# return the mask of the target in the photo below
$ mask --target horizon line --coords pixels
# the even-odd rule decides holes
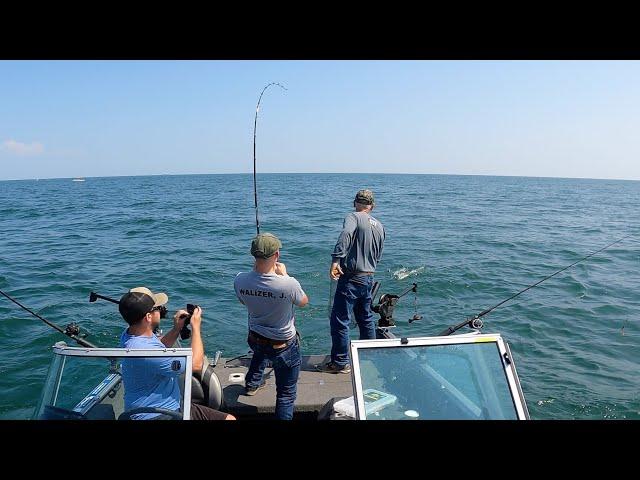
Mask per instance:
[[[572,177],[533,175],[510,175],[486,174],[435,173],[381,172],[261,172],[256,175],[420,175],[443,176],[497,177],[518,178],[563,179],[580,180],[600,180],[623,181],[640,181],[640,179],[618,178],[580,177]],[[0,179],[0,182],[11,181],[70,180],[77,178],[87,179],[114,178],[139,177],[166,176],[191,176],[222,175],[253,175],[253,172],[224,172],[220,173],[168,173],[136,175],[113,175],[95,176],[55,177],[44,177]]]

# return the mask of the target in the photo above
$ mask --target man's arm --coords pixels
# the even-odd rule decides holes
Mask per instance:
[[[293,286],[291,294],[292,301],[295,305],[299,307],[303,307],[307,305],[309,301],[308,297],[302,288],[300,284],[295,278],[291,277],[292,282]]]
[[[340,259],[346,257],[352,245],[355,232],[357,228],[357,220],[353,214],[349,214],[344,220],[343,227],[336,244],[332,253],[332,263],[330,269],[330,277],[336,281],[343,272],[340,266]]]
[[[236,296],[241,304],[245,305],[244,301],[240,298],[237,284],[238,278],[241,274],[241,272],[237,274],[234,280],[234,289]]]
[[[299,307],[303,307],[307,305],[309,301],[308,297],[305,293],[299,303],[295,304]]]
[[[357,221],[353,213],[344,218],[343,227],[333,251],[332,256],[333,260],[346,257],[353,242],[353,237],[357,227]]]
[[[291,278],[295,284],[292,296],[291,297],[294,304],[299,307],[304,307],[309,301],[307,296],[296,279],[288,275],[285,264],[280,262],[276,262],[275,267],[275,273],[282,276]]]
[[[380,243],[380,247],[378,257],[376,260],[378,262],[380,261],[384,249],[384,245],[386,238],[386,231],[384,228],[384,226],[382,226],[382,238]]]
[[[191,346],[193,354],[192,359],[193,364],[192,369],[194,373],[201,373],[204,362],[204,349],[201,334],[201,318],[202,310],[200,307],[196,307],[191,317],[192,334],[191,339]]]
[[[276,262],[275,265],[275,272],[278,276],[279,275],[286,277],[290,277],[289,276],[287,272],[285,263],[280,262]]]
[[[184,325],[184,318],[179,318],[189,314],[184,310],[178,310],[174,316],[174,325],[172,329],[160,338],[160,341],[167,347],[172,347],[177,340],[180,332]]]

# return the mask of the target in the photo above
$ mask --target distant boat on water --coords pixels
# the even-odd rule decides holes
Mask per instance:
[[[84,182],[85,180],[85,178],[79,177],[77,178],[73,178],[72,181],[77,182]]]

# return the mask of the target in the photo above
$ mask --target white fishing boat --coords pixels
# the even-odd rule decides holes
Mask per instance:
[[[293,420],[422,420],[463,419],[467,420],[530,419],[508,344],[497,334],[463,334],[444,337],[396,338],[351,341],[352,367],[351,375],[318,372],[314,367],[328,359],[325,355],[303,356]],[[73,347],[59,341],[53,348],[54,356],[34,419],[61,420],[65,419],[126,420],[137,413],[165,413],[178,420],[189,419],[191,401],[230,413],[240,419],[274,419],[275,405],[275,378],[270,368],[265,371],[266,387],[253,396],[244,396],[244,379],[251,356],[227,360],[217,356],[214,364],[206,360],[203,376],[192,376],[191,348],[172,348],[149,350]],[[121,362],[151,357],[182,358],[187,367],[181,380],[182,408],[175,412],[151,407],[124,411],[124,394],[126,387],[122,381]],[[78,371],[95,378],[95,386],[90,392],[78,390]],[[191,378],[190,388],[185,388],[185,378]]]
[[[293,420],[353,420],[510,419],[530,419],[509,346],[499,334],[480,334],[481,322],[469,322],[472,333],[426,337],[397,337],[391,332],[394,327],[393,308],[402,295],[382,295],[373,310],[380,315],[375,339],[350,341],[351,375],[319,372],[315,367],[329,360],[328,355],[305,355],[302,359]],[[274,419],[276,394],[275,375],[269,366],[265,371],[266,387],[250,397],[245,394],[245,376],[251,360],[251,353],[230,359],[222,358],[219,350],[211,361],[206,358],[201,375],[192,373],[192,350],[178,345],[166,349],[142,350],[114,348],[73,347],[59,341],[53,347],[53,358],[34,419],[59,419],[126,420],[136,413],[165,413],[177,419],[189,419],[191,401],[233,414],[240,419]],[[181,379],[182,409],[170,412],[155,407],[124,411],[124,394],[126,387],[122,380],[121,367],[123,361],[130,362],[149,357],[169,357],[181,359],[187,367]],[[66,331],[77,337],[78,330],[68,327]],[[91,298],[106,298],[92,293]],[[415,283],[407,292],[417,289]]]

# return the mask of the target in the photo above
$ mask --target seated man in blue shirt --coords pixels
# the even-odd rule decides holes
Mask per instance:
[[[185,366],[182,358],[157,357],[159,358],[133,358],[122,360],[122,376],[125,388],[125,411],[142,407],[153,407],[179,411],[181,396],[179,381],[179,376],[185,372]],[[152,293],[147,287],[138,287],[131,290],[122,297],[119,303],[119,311],[130,326],[121,334],[120,348],[143,349],[151,349],[171,347],[176,341],[188,314],[186,310],[178,310],[174,316],[174,327],[160,339],[154,334],[154,330],[159,326],[163,307],[168,301],[168,296],[163,293]],[[202,311],[200,307],[196,307],[191,317],[192,334],[191,345],[193,352],[193,371],[197,373],[202,370],[204,359],[204,349],[200,332]],[[191,420],[235,420],[234,416],[192,402],[191,407]],[[173,417],[153,412],[133,415],[132,419],[169,419]]]

